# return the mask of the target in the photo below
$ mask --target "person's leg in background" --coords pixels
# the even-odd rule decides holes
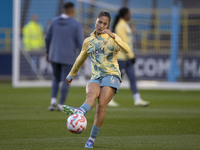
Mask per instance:
[[[142,99],[138,90],[136,81],[134,65],[131,61],[132,60],[127,60],[129,61],[118,61],[119,66],[122,78],[123,78],[124,73],[124,69],[128,77],[130,85],[131,90],[133,94],[134,104],[136,106],[148,106],[149,104],[149,102],[147,101],[142,100]],[[108,106],[115,107],[116,107],[120,105],[112,99],[108,105]]]
[[[123,78],[125,67],[126,69],[126,61],[118,61],[119,67],[121,74],[122,79]],[[113,98],[108,104],[108,106],[113,107],[117,107],[120,105],[115,101],[114,100],[114,96]]]
[[[137,106],[148,106],[149,104],[149,102],[142,100],[139,92],[137,86],[135,72],[134,65],[131,61],[127,61],[126,68],[125,68],[127,76],[128,76],[131,90],[133,94],[134,101],[134,105]]]
[[[52,83],[51,94],[51,102],[49,107],[47,108],[51,111],[52,111],[56,109],[57,101],[57,95],[59,88],[59,84],[61,76],[61,64],[56,63],[52,62],[51,63],[53,71]]]
[[[72,67],[72,65],[66,65],[62,64],[61,67],[61,83],[62,81],[61,85],[60,94],[60,98],[58,106],[58,110],[62,111],[62,105],[65,103],[67,96],[70,86],[65,83],[66,77],[69,73]]]

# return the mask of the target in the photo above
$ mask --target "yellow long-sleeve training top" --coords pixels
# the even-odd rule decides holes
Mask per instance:
[[[98,79],[99,77],[103,77],[107,75],[112,75],[117,76],[121,81],[121,73],[120,73],[118,64],[117,60],[119,51],[123,51],[125,53],[130,53],[130,49],[128,45],[124,42],[121,39],[118,35],[114,34],[115,35],[115,39],[111,38],[108,34],[102,34],[97,37],[93,32],[90,37],[86,38],[83,43],[82,49],[73,66],[69,74],[69,76],[73,78],[76,74],[81,66],[89,55],[90,55],[91,61],[92,75],[91,79]]]
[[[130,28],[128,24],[124,19],[120,19],[118,23],[115,28],[115,31],[117,35],[119,35],[120,38],[126,43],[127,43],[131,50],[130,53],[127,54],[122,51],[119,54],[118,59],[121,60],[127,60],[131,58],[134,58],[134,54],[132,50],[133,50],[132,41],[132,33]]]

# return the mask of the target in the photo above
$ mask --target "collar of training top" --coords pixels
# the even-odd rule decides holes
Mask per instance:
[[[69,18],[69,16],[63,13],[64,14],[61,14],[62,19],[63,18],[67,18],[65,19]]]

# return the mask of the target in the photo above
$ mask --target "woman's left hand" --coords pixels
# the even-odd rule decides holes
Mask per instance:
[[[109,30],[111,29],[105,29],[101,32],[104,34],[108,34],[111,38],[115,39],[115,38],[114,34]]]

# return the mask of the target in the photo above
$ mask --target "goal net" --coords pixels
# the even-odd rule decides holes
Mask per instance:
[[[200,9],[183,9],[180,4],[168,9],[150,8],[136,8],[130,0],[128,5],[131,11],[131,15],[132,17],[130,23],[132,30],[134,52],[136,56],[135,70],[139,88],[170,89],[200,89],[200,55],[199,51],[200,47]],[[15,0],[13,3],[13,54],[13,87],[28,86],[50,86],[51,83],[52,69],[50,64],[45,61],[45,52],[44,37],[46,29],[52,18],[61,14],[61,7],[65,0],[45,0],[41,1],[37,0]],[[98,0],[74,0],[76,8],[76,19],[82,23],[85,37],[89,36],[94,29],[95,18],[100,10],[107,10],[110,12],[113,22],[118,10],[122,5],[123,0],[111,1],[107,2]],[[28,47],[31,45],[26,43],[26,30],[28,33],[28,25],[32,19],[35,18],[40,26],[41,30],[37,29],[34,33],[36,33],[41,37],[32,48]],[[74,86],[78,86],[86,84],[91,74],[90,64],[90,60],[88,59],[85,66],[85,69],[81,71],[73,83]],[[125,75],[122,85],[122,87],[127,87],[129,86],[127,78]]]

